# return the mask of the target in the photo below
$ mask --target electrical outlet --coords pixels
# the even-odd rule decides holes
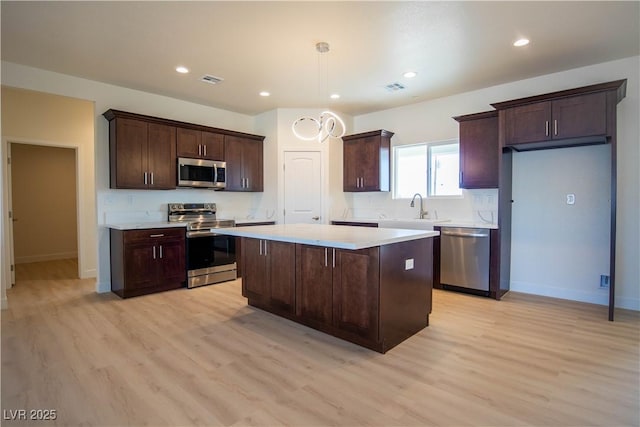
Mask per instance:
[[[414,259],[406,259],[405,262],[405,270],[410,270],[414,268]]]
[[[607,289],[605,288],[609,288],[610,276],[608,275],[601,275],[600,278],[600,288]]]

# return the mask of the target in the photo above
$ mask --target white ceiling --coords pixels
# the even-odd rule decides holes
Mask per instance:
[[[325,107],[355,115],[459,93],[503,83],[640,54],[640,2],[360,2],[356,1],[340,2],[150,2],[19,2],[1,1],[2,60],[164,95],[247,114],[254,114],[276,108]],[[328,41],[332,50],[321,58],[314,48],[318,41]],[[198,81],[205,73],[224,78],[223,83],[212,85]],[[525,48],[513,48],[512,42],[523,35],[532,41]],[[406,85],[406,89],[391,93],[384,86],[396,82]],[[174,71],[177,65],[186,65],[192,72],[183,76]],[[401,74],[413,69],[419,76],[408,80]],[[340,92],[340,100],[328,100],[329,93]],[[262,89],[272,93],[267,99],[257,95]]]

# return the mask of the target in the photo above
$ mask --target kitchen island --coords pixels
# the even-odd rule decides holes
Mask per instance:
[[[314,224],[292,224],[220,229],[215,232],[242,237],[242,259],[243,265],[242,292],[250,305],[379,352],[384,353],[429,325],[431,306],[433,271],[433,237],[438,235],[438,231],[369,228]]]

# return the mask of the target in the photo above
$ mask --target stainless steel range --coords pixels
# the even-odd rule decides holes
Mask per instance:
[[[168,203],[168,222],[187,222],[187,246],[186,250],[188,277],[187,286],[190,288],[237,279],[237,268],[235,248],[235,237],[218,234],[214,229],[235,227],[235,220],[216,219],[216,203]]]

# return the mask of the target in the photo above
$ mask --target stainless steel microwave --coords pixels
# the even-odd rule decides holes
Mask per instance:
[[[222,161],[215,161],[203,159],[183,158],[178,158],[177,168],[178,186],[181,187],[211,188],[215,190],[223,190],[226,186],[226,162]]]

